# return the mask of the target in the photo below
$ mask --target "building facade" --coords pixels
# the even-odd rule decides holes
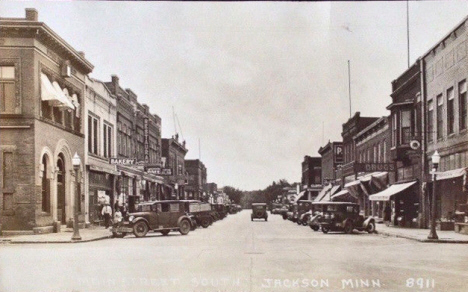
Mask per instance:
[[[204,187],[207,182],[207,170],[204,164],[198,159],[193,160],[185,160],[185,166],[187,174],[188,174],[187,179],[186,191],[187,195],[187,199],[191,199],[200,200],[204,197]]]
[[[318,152],[322,156],[321,163],[321,168],[322,172],[321,176],[323,181],[321,182],[323,186],[330,184],[330,183],[335,184],[337,179],[336,172],[339,167],[342,167],[343,161],[343,146],[342,142],[329,142],[325,146],[321,147]]]
[[[81,158],[80,172],[84,172],[84,141],[83,104],[85,97],[85,78],[93,69],[92,64],[84,58],[84,54],[77,51],[66,42],[44,23],[38,21],[38,12],[34,9],[26,9],[26,18],[0,18],[0,106],[0,129],[1,133],[0,146],[0,164],[2,168],[0,208],[1,231],[24,230],[39,233],[53,231],[55,226],[72,222],[75,196],[80,196],[78,208],[80,215],[79,221],[84,221],[84,205],[83,186],[81,176],[76,177],[73,169],[72,158],[76,152]]]
[[[301,187],[302,191],[299,196],[300,199],[304,199],[311,200],[315,198],[318,194],[322,188],[322,180],[321,157],[313,157],[306,155],[301,165],[302,166]]]
[[[437,207],[436,217],[442,221],[452,221],[456,211],[467,212],[466,169],[468,165],[468,139],[467,94],[468,60],[467,54],[468,48],[468,18],[465,18],[439,42],[421,57],[422,86],[422,101],[423,99],[425,134],[422,140],[425,147],[426,155],[425,167],[426,179],[429,191],[432,180],[430,173],[432,168],[431,157],[436,150],[441,157],[438,169],[438,183],[436,203]],[[427,202],[430,201],[430,190],[427,195]]]
[[[186,180],[187,178],[185,166],[185,156],[188,151],[185,144],[185,141],[179,142],[178,133],[176,135],[170,138],[162,138],[162,156],[165,161],[165,167],[170,168],[172,172],[171,176],[166,176],[165,180],[164,199],[182,199],[186,197],[185,190]]]

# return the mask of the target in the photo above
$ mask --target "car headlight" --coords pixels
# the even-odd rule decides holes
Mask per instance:
[[[129,222],[132,222],[133,221],[135,217],[134,216],[130,216],[129,218]]]

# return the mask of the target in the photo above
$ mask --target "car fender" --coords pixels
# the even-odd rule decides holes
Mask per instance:
[[[147,225],[150,228],[148,229],[152,229],[150,227],[150,225],[147,219],[143,217],[137,217],[135,218],[134,218],[132,222],[131,221],[132,226],[141,221],[144,221]]]
[[[375,219],[372,217],[368,217],[368,218],[364,220],[363,225],[364,230],[366,228],[367,228],[368,225],[372,222],[374,222],[375,225]]]
[[[318,215],[315,215],[310,219],[309,224],[313,224],[315,223],[319,224],[318,223],[317,221],[323,216],[320,214],[316,214]]]
[[[192,222],[191,218],[185,215],[180,217],[179,218],[177,222],[177,226],[179,226],[180,222],[183,220],[188,220],[192,228]]]

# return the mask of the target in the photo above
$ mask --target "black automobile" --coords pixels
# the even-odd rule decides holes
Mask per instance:
[[[253,221],[255,219],[263,219],[266,221],[268,220],[267,205],[266,203],[252,203],[252,208],[251,221]]]
[[[206,228],[213,223],[213,219],[211,215],[211,207],[209,203],[205,203],[197,200],[182,200],[180,201],[185,203],[185,209],[188,213],[194,217],[194,219],[198,226],[203,226],[201,227]]]
[[[136,212],[128,214],[123,222],[114,224],[111,230],[114,237],[122,238],[128,233],[132,232],[137,237],[144,237],[150,230],[161,233],[165,235],[172,231],[179,231],[182,235],[186,235],[197,226],[195,219],[186,209],[186,204],[184,201],[174,200],[172,201],[155,201],[139,204]]]
[[[348,234],[352,233],[354,229],[361,231],[366,231],[369,233],[374,233],[376,228],[374,217],[365,217],[359,214],[359,205],[354,203],[342,202],[320,202],[315,204],[322,207],[322,215],[318,222],[323,233],[327,233],[330,231],[343,231]]]

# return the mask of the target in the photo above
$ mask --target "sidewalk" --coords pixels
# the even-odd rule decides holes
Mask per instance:
[[[72,243],[87,242],[105,239],[112,238],[112,234],[109,229],[105,229],[105,227],[92,226],[92,227],[78,230],[82,239],[80,240],[71,240],[73,233],[73,229],[67,228],[59,233],[52,233],[32,235],[0,236],[0,244],[15,244],[38,243]]]
[[[421,242],[444,243],[461,243],[468,244],[468,235],[460,234],[453,231],[443,231],[437,230],[438,240],[433,240],[427,239],[428,234],[429,236],[430,229],[417,229],[407,228],[393,227],[389,227],[384,224],[376,224],[376,232],[379,234],[388,236],[404,238],[414,240]]]

